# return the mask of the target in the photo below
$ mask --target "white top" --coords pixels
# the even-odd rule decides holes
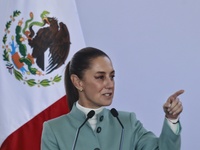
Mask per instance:
[[[96,111],[95,112],[95,115],[90,119],[88,121],[90,124],[93,130],[95,130],[97,121],[97,119],[96,115],[102,111],[103,109],[103,107],[102,107],[95,109],[88,108],[81,106],[78,102],[77,100],[76,105],[76,107],[80,110],[87,116],[88,113],[92,110]]]

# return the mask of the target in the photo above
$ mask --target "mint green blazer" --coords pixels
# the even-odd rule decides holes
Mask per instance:
[[[165,118],[162,131],[159,137],[157,137],[151,132],[146,130],[143,126],[141,122],[137,120],[135,114],[133,113],[119,111],[119,117],[124,127],[124,137],[122,146],[122,150],[180,150],[180,134],[177,135],[171,130]],[[119,123],[116,118],[114,118],[108,109],[104,108],[102,112],[97,115],[97,125],[95,130],[93,130],[88,122],[81,128],[79,134],[75,150],[118,150],[120,145],[121,127]],[[48,121],[44,123],[43,128],[41,144],[41,150],[71,150],[75,139],[77,128],[83,123],[86,118],[85,114],[78,109],[74,105],[71,111],[67,114],[54,119]]]

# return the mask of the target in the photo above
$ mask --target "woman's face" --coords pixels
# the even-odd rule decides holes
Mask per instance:
[[[98,57],[92,60],[91,65],[91,67],[84,72],[84,75],[82,81],[81,79],[81,83],[83,90],[82,92],[79,92],[79,104],[80,104],[85,107],[90,108],[98,108],[102,106],[106,106],[111,105],[114,94],[114,80],[115,72],[113,68],[111,60],[109,58],[100,56],[102,57]]]

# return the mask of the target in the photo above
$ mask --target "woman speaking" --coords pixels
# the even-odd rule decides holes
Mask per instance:
[[[65,73],[65,84],[70,112],[67,114],[45,122],[43,126],[41,149],[44,150],[180,150],[181,143],[180,138],[181,126],[179,120],[179,116],[183,109],[182,104],[178,97],[178,96],[185,91],[180,90],[171,95],[163,105],[163,109],[165,114],[163,126],[160,136],[156,138],[155,134],[145,129],[140,121],[136,117],[135,113],[131,112],[119,111],[115,109],[108,110],[105,106],[110,106],[112,102],[114,94],[115,84],[114,78],[115,76],[115,71],[113,67],[112,62],[108,55],[102,51],[98,49],[90,47],[86,47],[78,51],[67,65]]]

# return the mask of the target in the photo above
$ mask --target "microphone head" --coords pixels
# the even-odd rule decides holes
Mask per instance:
[[[92,110],[87,114],[87,118],[89,119],[91,118],[95,115],[95,111],[93,110]]]
[[[114,117],[118,117],[118,113],[116,109],[114,108],[113,108],[109,111],[111,111],[111,113]]]

